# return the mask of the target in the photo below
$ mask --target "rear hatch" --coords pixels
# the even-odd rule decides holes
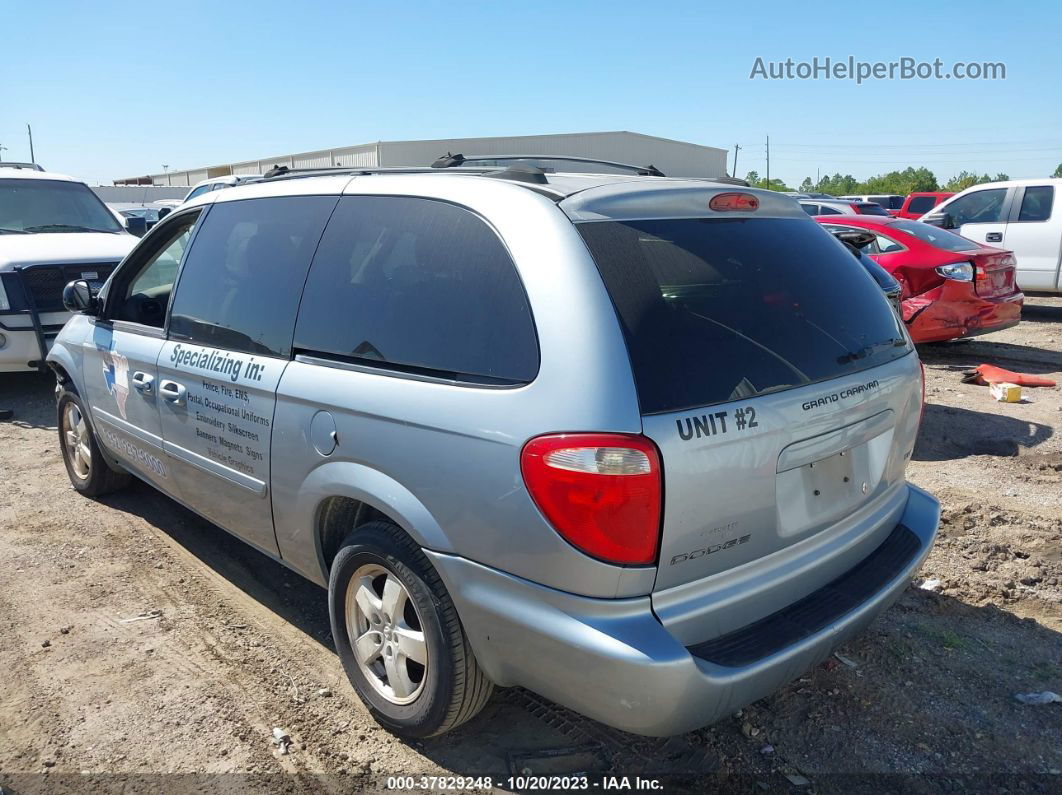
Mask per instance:
[[[829,529],[899,487],[917,430],[921,395],[918,363],[908,337],[880,289],[863,267],[816,222],[765,195],[758,209],[740,213],[708,211],[712,189],[702,189],[701,201],[689,201],[683,217],[675,211],[675,201],[661,197],[667,217],[651,217],[652,198],[616,205],[618,217],[577,223],[614,301],[626,337],[643,415],[643,432],[660,448],[664,477],[664,510],[656,591],[718,574],[769,556]]]

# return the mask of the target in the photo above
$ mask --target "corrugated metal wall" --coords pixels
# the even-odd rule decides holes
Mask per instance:
[[[720,176],[726,173],[727,150],[624,132],[557,135],[449,139],[381,143],[380,166],[400,166],[427,165],[448,152],[467,155],[550,154],[589,157],[637,165],[654,165],[669,176],[710,177]],[[557,164],[557,170],[600,172],[605,169],[587,164]]]
[[[242,175],[263,173],[275,165],[285,165],[291,168],[323,168],[338,165],[342,167],[387,167],[426,166],[448,152],[469,155],[509,154],[568,155],[597,158],[638,165],[654,165],[669,176],[711,177],[725,175],[727,150],[623,131],[550,135],[493,137],[384,142],[314,151],[200,169],[150,175],[154,185],[190,185],[207,178],[207,174],[231,173]],[[557,170],[595,171],[592,165],[557,165]]]
[[[183,199],[187,191],[186,187],[145,186],[93,186],[92,190],[102,200],[107,203],[134,204],[143,204],[163,199]]]

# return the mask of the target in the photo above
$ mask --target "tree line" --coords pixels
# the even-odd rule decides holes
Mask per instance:
[[[893,171],[861,181],[848,174],[844,175],[838,174],[822,176],[817,183],[807,176],[796,189],[787,186],[781,179],[771,179],[769,184],[755,171],[748,172],[745,179],[751,186],[780,191],[819,192],[836,196],[881,194],[886,195],[906,195],[913,192],[940,191],[959,192],[973,185],[989,182],[1005,181],[1011,177],[1001,172],[993,176],[964,170],[944,182],[940,182],[932,171],[924,167],[909,167],[901,171]],[[1062,164],[1058,165],[1052,176],[1062,178]]]

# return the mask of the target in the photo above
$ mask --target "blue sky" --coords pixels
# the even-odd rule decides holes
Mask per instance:
[[[737,172],[764,171],[764,136],[772,136],[771,174],[796,185],[804,176],[841,171],[862,178],[910,164],[929,166],[942,180],[963,169],[1022,177],[1049,174],[1062,160],[1062,3],[1042,1],[1005,6],[997,2],[749,3],[497,2],[237,2],[233,0],[122,3],[3,0],[0,9],[5,41],[0,51],[0,143],[4,159],[28,159],[25,124],[32,123],[38,161],[95,182],[161,170],[163,162],[177,169],[378,140],[545,133],[625,129],[732,149],[741,143]],[[882,60],[1003,61],[1006,81],[750,81],[753,61],[849,57],[867,61]]]

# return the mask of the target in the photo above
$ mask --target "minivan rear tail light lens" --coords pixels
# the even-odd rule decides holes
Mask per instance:
[[[625,434],[557,434],[533,438],[525,446],[521,455],[521,469],[528,492],[554,529],[572,545],[591,556],[611,563],[635,565],[654,564],[658,552],[662,504],[662,478],[660,458],[655,446],[647,437]]]
[[[715,195],[709,202],[709,209],[716,211],[754,211],[758,209],[759,204],[759,200],[754,194],[740,193],[723,193]]]

